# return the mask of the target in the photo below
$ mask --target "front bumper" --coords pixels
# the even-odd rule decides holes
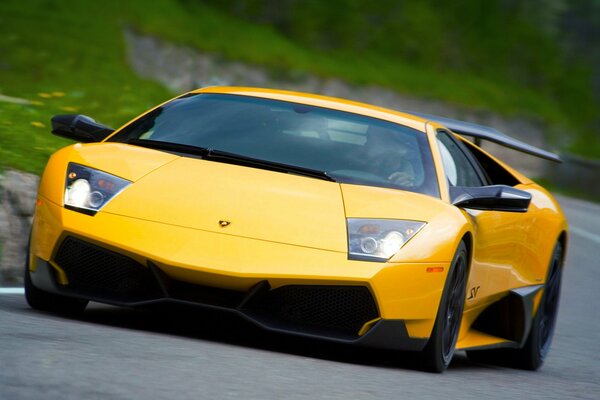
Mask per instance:
[[[377,347],[418,350],[426,343],[432,329],[446,276],[447,263],[419,263],[385,264],[348,260],[345,253],[302,247],[180,227],[100,212],[93,217],[65,209],[41,198],[36,209],[32,241],[31,273],[34,284],[46,290],[116,305],[141,306],[164,302],[176,302],[234,312],[266,329]],[[59,251],[69,240],[78,240],[121,258],[122,265],[137,266],[138,276],[94,288],[77,286],[74,281],[86,282],[84,270],[78,271],[77,266],[68,268],[63,254]],[[289,316],[283,317],[264,305],[282,297],[287,302],[296,296],[294,290],[310,288],[321,300],[312,304],[317,309],[326,308],[332,303],[367,298],[372,302],[372,306],[348,307],[340,306],[320,315],[310,316],[300,323]],[[326,321],[344,313],[351,315],[340,323],[331,325]],[[426,273],[427,267],[445,267],[443,273]],[[89,254],[86,264],[99,257]],[[125,288],[125,294],[114,291],[115,287]],[[85,260],[84,253],[72,257]],[[360,316],[353,320],[352,313]],[[359,300],[364,305],[369,301]]]
[[[369,306],[362,303],[363,313],[350,318],[348,311],[360,309],[349,304],[344,316],[335,316],[336,308],[344,314],[344,310],[335,305],[324,303],[322,308],[308,308],[307,296],[298,296],[298,290],[312,292],[312,297],[320,296],[327,296],[327,290],[331,295],[347,299],[361,297],[366,300],[364,293],[360,297],[360,289],[367,289],[360,286],[351,287],[331,286],[327,287],[311,286],[300,287],[286,286],[271,291],[267,281],[262,281],[246,293],[187,284],[170,280],[152,265],[148,273],[155,277],[147,282],[152,282],[156,287],[148,287],[144,294],[139,291],[133,294],[123,290],[119,293],[98,291],[77,285],[62,285],[58,283],[56,269],[42,259],[36,259],[36,271],[31,273],[32,281],[35,286],[47,292],[120,306],[139,307],[147,307],[163,304],[175,304],[215,310],[234,314],[268,331],[288,334],[339,343],[375,348],[381,348],[408,351],[419,351],[426,345],[427,339],[410,338],[403,320],[383,320],[375,317],[369,324],[368,332],[359,336],[356,329],[362,318],[366,318]],[[292,303],[283,303],[275,301],[278,297],[296,298],[300,302]],[[345,291],[352,296],[344,296]],[[370,310],[376,314],[376,308]],[[355,306],[361,303],[355,302]]]

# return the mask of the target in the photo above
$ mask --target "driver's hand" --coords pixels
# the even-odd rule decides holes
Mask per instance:
[[[414,186],[414,178],[412,175],[405,172],[393,172],[387,179],[394,183],[403,186]]]

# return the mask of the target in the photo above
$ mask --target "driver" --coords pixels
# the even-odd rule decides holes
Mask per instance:
[[[387,128],[371,125],[367,131],[367,138],[364,146],[365,150],[364,153],[368,171],[377,175],[383,177],[392,183],[402,186],[415,186],[415,172],[413,166],[407,157],[409,150],[409,146],[398,137],[399,133]]]

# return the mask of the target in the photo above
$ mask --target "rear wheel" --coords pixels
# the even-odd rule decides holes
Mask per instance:
[[[429,341],[421,355],[422,359],[422,365],[425,370],[433,372],[442,372],[447,368],[451,361],[454,354],[455,348],[463,313],[465,298],[466,283],[468,260],[468,253],[465,243],[461,242],[454,257],[449,271],[434,327]]]
[[[24,285],[25,297],[29,305],[34,309],[56,313],[72,315],[82,313],[87,305],[88,301],[54,294],[46,292],[34,286],[31,277],[29,267],[29,261],[30,257],[28,248],[25,265],[24,278]]]
[[[478,362],[488,362],[506,365],[527,370],[536,370],[541,367],[549,351],[552,342],[558,311],[562,273],[563,248],[561,243],[557,243],[553,252],[542,297],[527,340],[523,348],[519,349],[501,349],[485,351],[473,351],[467,352],[468,358]]]

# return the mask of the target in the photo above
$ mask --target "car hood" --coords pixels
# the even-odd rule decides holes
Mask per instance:
[[[427,222],[427,226],[405,247],[422,242],[432,253],[437,253],[435,243],[449,239],[456,234],[447,228],[452,220],[463,218],[458,209],[434,197],[400,190],[368,186],[336,183],[307,177],[188,157],[182,157],[166,152],[117,143],[103,143],[68,146],[53,155],[44,173],[39,194],[60,205],[64,194],[64,179],[67,162],[80,163],[132,181],[131,185],[109,202],[100,212],[241,237],[347,253],[346,217],[357,218],[407,219]],[[409,258],[423,259],[422,247],[415,254],[408,248],[400,252]]]
[[[338,183],[289,174],[187,157],[180,157],[147,174],[135,182],[104,207],[101,212],[114,214],[223,234],[342,252],[347,252],[345,215],[340,187]]]

